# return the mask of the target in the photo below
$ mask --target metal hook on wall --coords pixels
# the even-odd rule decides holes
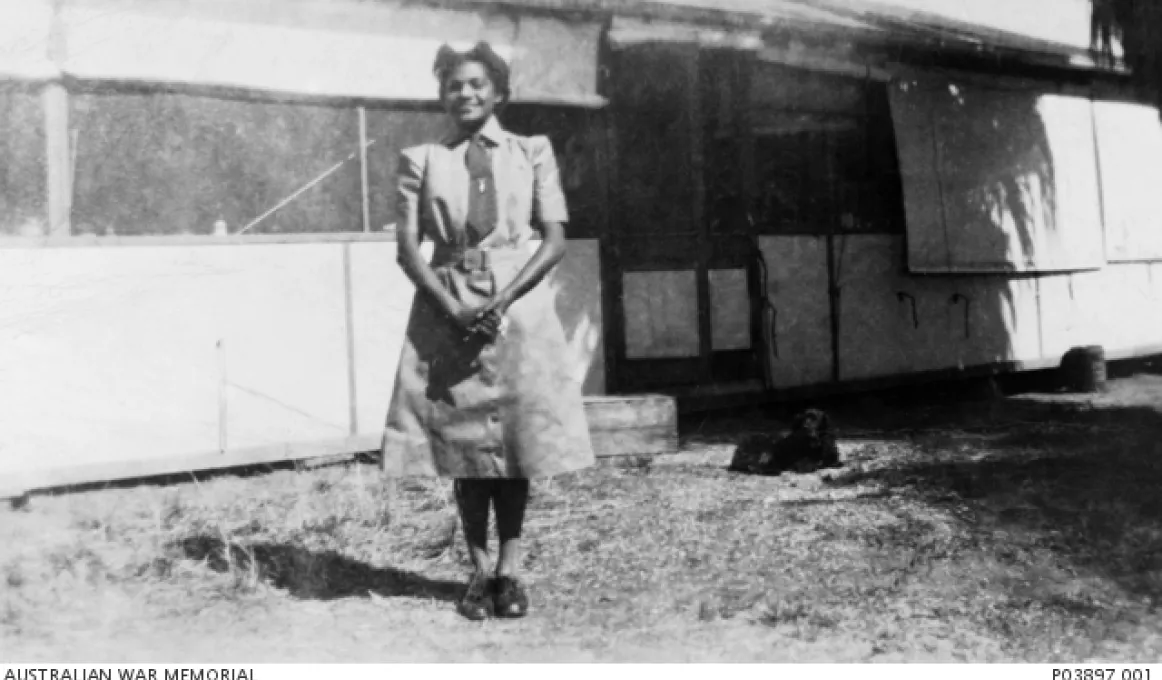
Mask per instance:
[[[228,418],[228,407],[227,396],[229,384],[227,374],[226,349],[224,339],[219,338],[216,343],[216,351],[218,363],[219,378],[218,393],[219,453],[226,454],[228,446],[227,434]]]
[[[970,337],[970,310],[971,300],[969,297],[957,292],[952,295],[949,300],[950,304],[956,304],[963,300],[964,302],[964,328],[965,338]]]
[[[906,291],[896,291],[897,301],[902,302],[906,299],[910,301],[912,319],[914,328],[918,328],[918,315],[915,297]]]
[[[770,335],[772,351],[775,358],[779,358],[777,320],[778,312],[777,308],[772,305],[770,306],[771,316],[771,326]]]

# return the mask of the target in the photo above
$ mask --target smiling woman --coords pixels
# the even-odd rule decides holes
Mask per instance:
[[[455,479],[456,498],[475,571],[458,609],[467,618],[477,620],[492,616],[524,616],[530,603],[517,574],[520,564],[520,539],[531,479],[568,473],[592,465],[594,457],[578,381],[568,360],[568,346],[549,286],[541,283],[564,255],[567,211],[553,150],[547,136],[519,136],[502,129],[495,115],[510,98],[508,65],[483,41],[464,54],[442,47],[434,63],[441,99],[451,130],[440,142],[408,148],[401,153],[398,177],[398,260],[418,290],[406,332],[383,442],[383,468],[391,475],[443,476]],[[500,547],[495,574],[488,548],[489,512],[495,505]],[[433,240],[434,252],[429,262],[420,255],[419,242]],[[535,254],[529,255],[534,228],[542,237]]]
[[[452,120],[460,129],[479,129],[496,110],[507,104],[511,95],[508,66],[485,42],[471,53],[472,60],[446,46],[441,47],[436,57],[435,71],[440,83],[440,97]]]

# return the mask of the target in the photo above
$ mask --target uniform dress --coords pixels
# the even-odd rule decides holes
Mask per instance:
[[[595,462],[579,384],[570,371],[565,334],[550,290],[542,280],[507,309],[503,333],[493,341],[470,335],[444,314],[429,295],[417,292],[409,319],[383,441],[383,468],[388,475],[466,478],[533,478],[550,476],[586,468]],[[474,139],[449,136],[441,142],[404,149],[400,158],[398,196],[400,217],[413,222],[421,236],[434,242],[431,266],[444,287],[459,300],[478,307],[506,287],[531,257],[532,220],[566,222],[568,217],[551,143],[545,136],[523,137],[503,130],[492,117]],[[471,145],[480,144],[492,177],[470,172],[469,161],[482,157]],[[489,217],[480,218],[482,197],[489,197]]]

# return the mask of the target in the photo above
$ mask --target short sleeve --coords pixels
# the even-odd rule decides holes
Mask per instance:
[[[530,138],[531,155],[535,181],[534,194],[533,217],[540,222],[567,222],[569,218],[565,196],[562,189],[558,167],[550,140],[543,135]]]
[[[419,201],[426,157],[426,147],[420,146],[402,150],[398,158],[395,200],[397,223],[397,229],[411,228],[417,236],[421,236],[419,220]]]

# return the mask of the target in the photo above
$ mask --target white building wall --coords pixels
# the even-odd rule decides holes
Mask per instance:
[[[218,452],[224,435],[223,460],[264,449],[277,460],[279,447],[325,444],[327,448],[374,449],[382,430],[414,290],[397,267],[393,242],[176,245],[108,247],[0,248],[0,488],[19,475],[47,475],[54,469],[181,458]],[[574,240],[567,257],[547,282],[556,292],[578,378],[588,395],[604,392],[603,354],[598,252],[595,241]],[[352,427],[347,333],[353,332],[356,428]],[[352,327],[347,326],[343,248],[350,248]]]

